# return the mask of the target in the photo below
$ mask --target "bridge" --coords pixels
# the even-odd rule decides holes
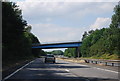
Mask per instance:
[[[77,55],[79,58],[79,48],[82,44],[82,42],[78,41],[80,42],[68,42],[56,43],[42,44],[38,43],[36,44],[32,44],[32,48],[35,49],[36,48],[43,49],[47,49],[60,48],[76,48]]]

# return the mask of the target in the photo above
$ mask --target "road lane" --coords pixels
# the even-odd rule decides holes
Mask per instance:
[[[110,68],[106,69],[101,68],[101,65],[100,68],[93,66],[81,64],[68,62],[61,60],[59,60],[59,62],[68,63],[67,66],[71,66],[72,67],[77,66],[80,68],[72,68],[74,69],[70,68],[68,69],[69,71],[70,72],[80,77],[85,77],[89,79],[91,81],[118,81],[118,72],[117,71],[107,70]],[[81,67],[81,68],[79,67],[80,65]],[[83,66],[85,68],[82,68]]]
[[[64,81],[68,80],[69,81],[86,81],[86,79],[79,77],[69,72],[63,67],[61,69],[61,64],[65,64],[63,63],[59,63],[59,62],[55,64],[53,63],[44,63],[44,58],[39,58],[35,60],[31,63],[25,67],[21,69],[19,70],[21,71],[19,71],[6,80],[4,81],[48,81],[46,80],[54,81],[58,80],[62,81],[60,80]]]
[[[26,66],[6,80],[4,81],[67,81],[65,80],[70,81],[119,81],[117,80],[118,78],[118,73],[102,70],[97,68],[86,65],[74,63],[68,62],[61,60],[57,60],[57,62],[55,64],[51,63],[44,63],[44,58],[39,58],[35,60]]]

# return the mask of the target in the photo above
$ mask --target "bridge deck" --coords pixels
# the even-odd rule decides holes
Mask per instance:
[[[73,48],[80,47],[82,43],[83,42],[68,42],[64,43],[59,43],[45,44],[35,44],[31,47],[34,48],[46,49],[53,48]]]

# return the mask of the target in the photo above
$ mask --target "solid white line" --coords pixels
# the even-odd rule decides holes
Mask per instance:
[[[119,73],[119,72],[106,69],[96,68],[98,67],[93,67],[93,68],[106,71],[115,73]],[[83,66],[87,66],[89,65],[85,65],[79,64]]]
[[[7,80],[9,78],[22,69],[31,63],[35,61],[34,60],[26,64],[20,68],[18,69],[14,72],[9,75],[2,80],[3,81]]]
[[[81,66],[87,66],[89,65],[78,64]]]
[[[118,72],[110,70],[98,68],[97,67],[93,67],[93,68],[106,71],[115,73],[119,73]]]

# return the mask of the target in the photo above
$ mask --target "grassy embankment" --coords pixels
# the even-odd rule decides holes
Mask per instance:
[[[112,55],[108,54],[104,54],[100,56],[95,55],[97,56],[85,57],[81,57],[83,60],[83,58],[86,59],[99,59],[112,60],[120,60],[120,57],[115,54]]]

